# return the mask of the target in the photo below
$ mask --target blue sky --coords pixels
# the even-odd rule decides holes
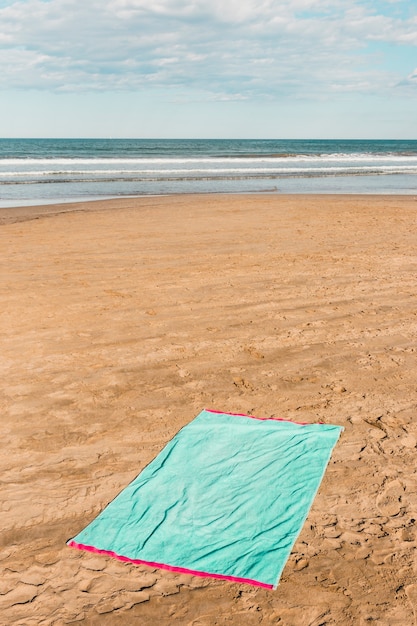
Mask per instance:
[[[417,3],[413,0],[14,0],[0,0],[0,136],[51,137],[156,137],[417,138]]]

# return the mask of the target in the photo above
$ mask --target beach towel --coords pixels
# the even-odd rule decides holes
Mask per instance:
[[[325,424],[301,424],[274,418],[265,418],[203,410],[197,417],[177,433],[152,462],[83,530],[67,544],[72,547],[113,556],[122,560],[176,571],[246,583],[268,588],[276,588],[283,569],[307,516],[342,428],[338,426]]]

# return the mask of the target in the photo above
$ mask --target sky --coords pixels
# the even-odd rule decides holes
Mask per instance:
[[[417,139],[417,1],[409,0],[0,0],[0,137],[44,137],[349,138],[392,138]]]

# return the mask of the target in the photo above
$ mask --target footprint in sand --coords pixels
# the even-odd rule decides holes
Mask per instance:
[[[386,484],[383,492],[377,496],[376,503],[378,508],[382,515],[387,516],[394,516],[399,514],[404,504],[403,500],[404,494],[404,487],[397,479]]]
[[[241,377],[233,377],[233,383],[238,389],[243,390],[247,390],[254,391],[254,386],[248,381]]]
[[[417,584],[410,584],[412,585],[408,585],[405,589],[408,599],[412,607],[414,614],[414,624],[417,624]]]

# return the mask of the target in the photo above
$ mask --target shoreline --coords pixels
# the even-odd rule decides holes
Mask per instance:
[[[162,204],[167,202],[209,198],[216,198],[223,199],[239,197],[257,198],[261,199],[266,198],[288,199],[293,198],[315,198],[327,201],[333,199],[337,201],[362,199],[373,201],[402,199],[406,201],[417,201],[417,195],[409,194],[366,194],[300,193],[282,194],[268,191],[250,193],[246,192],[238,193],[233,192],[229,193],[216,192],[210,193],[192,193],[164,194],[140,196],[134,196],[100,199],[72,201],[57,203],[29,205],[21,205],[13,207],[0,207],[0,225],[9,224],[39,219],[45,217],[53,217],[61,214],[91,212],[114,210],[123,210]]]
[[[413,623],[417,613],[415,496],[417,433],[416,347],[417,335],[416,258],[417,202],[413,196],[204,194],[134,198],[20,208],[18,219],[3,214],[0,232],[2,287],[0,294],[3,445],[8,452],[1,457],[3,529],[0,545],[0,563],[4,572],[0,597],[0,612],[5,623],[56,626],[69,622],[93,626],[128,626],[135,622],[160,626],[287,624],[335,623],[352,626],[372,620],[382,626]],[[79,532],[145,468],[180,429],[206,407],[224,412],[285,419],[296,422],[335,424],[344,428],[311,509],[275,591],[169,572],[70,549],[65,543]]]

